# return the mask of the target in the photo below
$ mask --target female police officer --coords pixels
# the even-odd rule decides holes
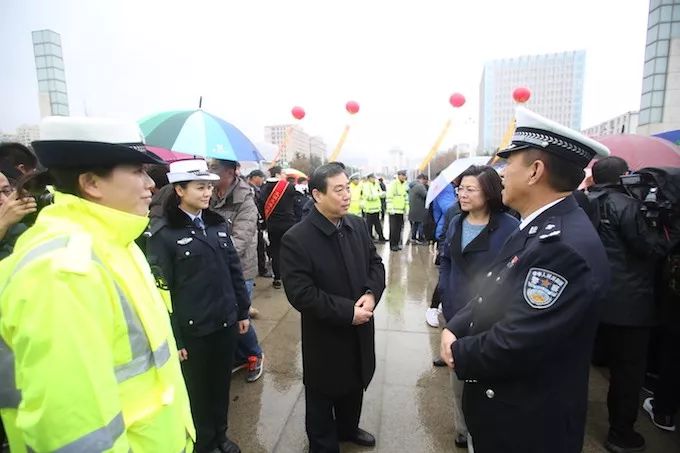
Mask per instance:
[[[142,164],[162,162],[146,151],[136,123],[87,118],[51,117],[41,123],[41,140],[33,143],[36,154],[54,179],[54,203],[40,211],[36,221],[17,241],[12,255],[0,262],[0,408],[9,436],[12,451],[59,452],[111,451],[115,452],[144,451],[180,452],[189,446],[193,431],[188,400],[165,307],[144,257],[133,241],[145,230],[153,183]]]
[[[206,161],[195,159],[171,163],[168,178],[175,190],[165,201],[163,218],[152,226],[149,242],[149,262],[159,265],[172,297],[173,312],[171,319],[177,342],[197,432],[196,453],[215,452],[234,453],[241,450],[226,435],[231,370],[239,332],[243,334],[249,329],[248,313],[250,304],[237,252],[231,241],[225,219],[208,208],[213,189],[213,182],[219,179],[218,175],[208,172]]]

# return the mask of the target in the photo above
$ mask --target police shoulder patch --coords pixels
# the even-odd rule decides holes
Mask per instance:
[[[531,268],[526,278],[523,289],[523,294],[526,301],[532,308],[539,309],[544,309],[550,307],[556,302],[563,292],[569,281],[553,271],[541,268]]]

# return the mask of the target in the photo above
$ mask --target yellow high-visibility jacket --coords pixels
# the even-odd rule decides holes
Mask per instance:
[[[381,199],[385,197],[385,195],[380,186],[378,181],[372,183],[367,181],[363,184],[362,191],[362,203],[364,210],[367,214],[377,213],[381,212],[382,208]]]
[[[350,206],[348,210],[350,214],[361,216],[362,214],[362,206],[361,202],[362,196],[361,197],[362,188],[362,184],[358,182],[350,182],[350,193],[351,197]]]
[[[408,184],[407,180],[402,183],[399,179],[396,179],[391,182],[387,188],[386,201],[386,206],[388,214],[407,214],[409,209]]]
[[[0,262],[0,411],[8,429],[12,451],[63,452],[109,451],[114,452],[183,452],[191,449],[195,436],[186,389],[181,373],[175,342],[171,332],[167,306],[160,294],[144,256],[134,242],[147,226],[148,219],[102,206],[77,197],[56,192],[54,204],[43,209],[34,225],[19,238],[11,256]]]

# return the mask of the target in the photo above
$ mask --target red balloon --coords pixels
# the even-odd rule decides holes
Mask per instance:
[[[512,95],[514,100],[518,103],[523,103],[527,102],[530,98],[531,96],[531,92],[528,88],[524,87],[519,87],[514,90]]]
[[[466,100],[463,94],[459,93],[455,93],[450,96],[450,97],[449,101],[452,106],[456,108],[460,108],[464,105]]]
[[[304,118],[306,113],[304,109],[303,108],[299,106],[295,106],[291,111],[292,115],[295,119],[300,120]]]
[[[359,111],[360,107],[358,103],[355,101],[350,101],[346,103],[346,109],[351,115],[355,114]]]

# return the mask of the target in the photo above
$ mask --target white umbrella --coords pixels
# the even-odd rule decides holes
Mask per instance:
[[[489,161],[489,156],[477,156],[471,157],[457,159],[439,174],[431,183],[428,190],[425,207],[428,208],[431,203],[444,189],[450,183],[464,171],[469,167],[473,165],[484,165]]]

